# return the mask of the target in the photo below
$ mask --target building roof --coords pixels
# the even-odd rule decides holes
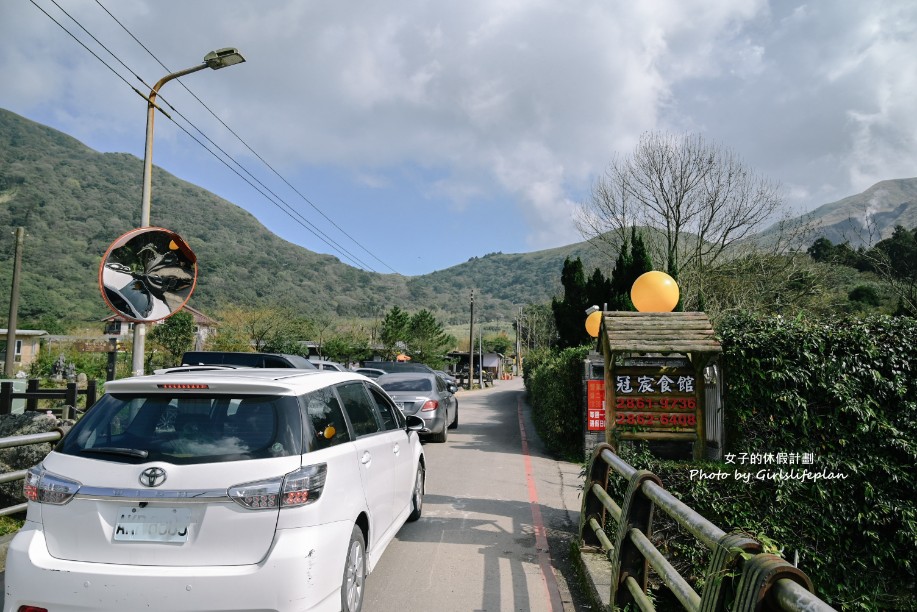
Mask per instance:
[[[49,335],[47,331],[43,330],[16,329],[15,335],[20,337],[33,336],[45,336]],[[5,341],[5,337],[8,333],[8,329],[0,329],[0,335]]]
[[[723,350],[715,337],[713,328],[706,314],[702,312],[671,312],[655,313],[621,312],[603,312],[602,330],[599,335],[604,349],[611,352],[655,353],[719,353]]]

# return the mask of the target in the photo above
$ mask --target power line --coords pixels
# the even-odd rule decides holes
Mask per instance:
[[[397,271],[370,251],[329,217],[303,194],[283,176],[226,123],[184,83],[179,81],[180,85],[237,139],[244,146],[275,175],[304,201],[343,234],[377,261],[394,273],[398,273]],[[119,20],[98,0],[94,1],[142,48],[168,73],[172,71]]]
[[[179,116],[234,164],[276,198],[276,201],[239,172],[192,134],[161,108],[159,110],[178,127],[219,161],[225,165],[270,202],[327,245],[357,266],[376,271],[326,234],[304,217],[282,198],[272,191],[172,105],[161,95],[160,100],[165,103]],[[149,102],[148,96],[137,89],[121,74],[43,8],[33,0],[29,1],[135,92]],[[54,5],[89,36],[94,41],[146,87],[152,89],[149,85],[75,18],[60,6],[55,0],[50,0]],[[182,83],[184,88],[230,131],[239,140],[288,185],[289,183],[257,154],[208,107]],[[126,31],[166,70],[165,66],[103,6],[96,2]],[[378,259],[355,239],[344,231],[319,210],[322,215],[363,250]],[[308,201],[299,191],[293,188],[299,196]],[[395,273],[396,271],[379,260]]]
[[[265,195],[264,192],[256,188],[256,190],[273,204],[297,221],[293,214],[300,217],[309,227],[298,221],[298,223],[334,250],[338,251],[341,255],[348,259],[358,267],[368,268],[375,272],[373,268],[358,258],[325,234],[313,224],[303,217],[281,198],[271,191],[272,194],[290,210],[285,210],[275,201]],[[79,27],[110,55],[147,87],[151,89],[153,88],[141,78],[104,44],[84,27],[80,22],[65,10],[54,0],[50,0],[53,4]],[[164,96],[159,99],[164,102],[207,140],[216,147],[237,166],[248,174],[256,181],[258,180],[230,155],[205,134],[168,102]],[[185,132],[189,133],[181,126],[167,113],[160,108],[159,110],[169,119]],[[197,139],[192,137],[192,139],[202,146],[218,159],[220,158],[216,154]],[[248,184],[254,187],[251,182],[246,180]],[[257,182],[267,189],[260,181]],[[229,168],[238,174],[232,167]]]
[[[30,2],[86,50],[104,65],[116,76],[131,88],[135,92],[143,98],[148,100],[148,96],[141,92],[119,73],[100,57],[91,49],[64,26],[34,1],[36,0],[29,0]]]
[[[290,207],[290,212],[275,202],[265,193],[223,159],[221,158],[180,124],[170,117],[169,117],[177,127],[187,134],[190,138],[196,142],[233,172],[254,189],[271,202],[278,206],[278,208],[289,216],[301,226],[312,233],[318,238],[328,244],[319,234],[320,230],[314,230],[297,219],[298,213]],[[368,267],[366,264],[358,260],[350,259],[357,265],[362,265]],[[290,206],[283,202],[288,207]]]
[[[352,262],[355,266],[367,268],[375,272],[372,268],[354,256],[299,214],[281,198],[272,192],[270,192],[290,210],[288,211],[283,208],[259,189],[255,188],[259,193],[305,228],[330,247]],[[65,10],[54,0],[50,0],[54,5],[77,25],[110,55],[147,87],[152,88],[117,56],[92,34],[76,19]],[[159,98],[178,114],[199,133],[244,171],[254,178],[247,170],[226,152],[217,145],[164,98]],[[200,145],[226,165],[250,185],[254,187],[252,183],[243,177],[223,160],[218,157],[215,153],[194,137],[168,114],[160,108],[161,112]],[[42,9],[38,7],[43,12],[89,51],[98,59],[104,63],[102,59],[78,39],[68,30]],[[127,82],[124,78],[106,63],[105,65],[123,80]],[[294,214],[300,217],[311,228],[296,220]],[[138,91],[132,87],[138,94],[143,95]],[[149,101],[147,97],[143,97]]]

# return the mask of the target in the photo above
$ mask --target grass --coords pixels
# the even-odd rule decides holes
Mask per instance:
[[[21,528],[24,522],[23,513],[11,516],[0,516],[0,536],[15,533]]]

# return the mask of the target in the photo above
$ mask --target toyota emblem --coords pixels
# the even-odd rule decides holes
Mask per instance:
[[[166,473],[164,469],[159,467],[152,467],[144,470],[140,475],[139,479],[141,484],[147,487],[156,487],[164,483],[166,479]]]

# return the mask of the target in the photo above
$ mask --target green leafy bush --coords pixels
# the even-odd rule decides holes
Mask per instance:
[[[917,450],[917,365],[910,355],[917,339],[917,320],[885,317],[812,321],[771,316],[765,317],[734,316],[717,325],[723,351],[726,463],[662,461],[637,448],[622,448],[622,455],[637,467],[655,472],[669,491],[714,524],[727,531],[743,530],[769,545],[808,574],[821,598],[842,610],[917,610],[913,595],[917,590],[914,553],[917,548],[917,511],[915,505]],[[654,541],[696,585],[701,583],[706,558],[701,548],[676,525],[657,512]],[[793,470],[845,476],[817,481],[768,479],[774,473],[793,474]],[[749,464],[750,457],[781,454],[797,455],[795,464]],[[706,481],[690,470],[729,473],[725,478]],[[813,463],[800,463],[805,452]],[[613,497],[623,496],[623,484]],[[748,473],[748,482],[735,474]]]
[[[806,320],[772,316],[733,315],[716,324],[723,350],[720,362],[725,376],[723,398],[727,462],[679,462],[656,459],[640,444],[622,445],[621,455],[634,466],[657,473],[668,490],[715,525],[727,531],[744,530],[809,574],[820,597],[842,610],[917,610],[917,511],[914,500],[917,489],[917,363],[912,355],[917,342],[917,321],[904,317]],[[546,445],[557,453],[572,456],[581,449],[582,363],[586,348],[533,355],[526,360],[526,382],[535,423]],[[699,590],[708,555],[687,533],[659,512],[654,527],[656,544]],[[769,475],[794,471],[845,476],[828,480],[770,479]],[[796,464],[750,464],[748,458],[781,454],[794,457]],[[700,479],[691,470],[729,473],[725,479]],[[625,488],[622,480],[612,496],[620,501]],[[812,463],[802,464],[804,453]],[[748,474],[748,482],[735,473]]]
[[[548,351],[531,353],[525,360],[525,382],[532,408],[532,417],[537,431],[548,449],[561,455],[580,458],[583,452],[583,361],[587,356],[590,346],[568,348],[556,353]]]
[[[801,565],[826,597],[842,607],[867,609],[914,608],[913,594],[917,591],[917,511],[914,500],[917,483],[917,367],[912,353],[917,340],[917,321],[909,318],[878,317],[813,321],[775,317],[756,318],[737,316],[723,320],[718,330],[723,346],[725,420],[728,453],[811,452],[815,461],[810,470],[846,475],[845,479],[810,481],[755,481],[748,489],[764,520],[772,524],[763,530],[801,556]]]

